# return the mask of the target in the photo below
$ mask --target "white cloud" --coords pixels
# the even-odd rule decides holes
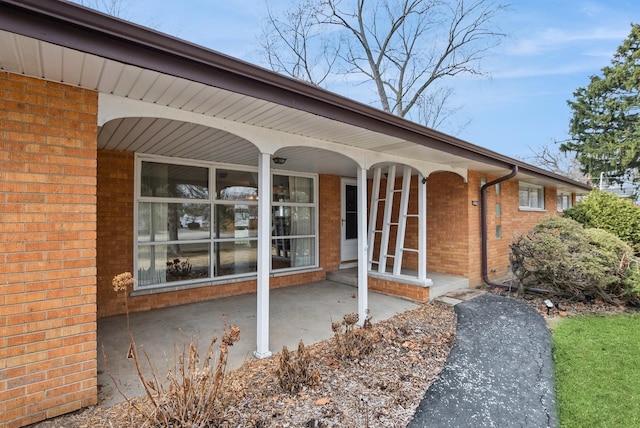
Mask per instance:
[[[564,29],[554,28],[547,28],[539,32],[532,37],[523,39],[505,47],[504,53],[508,55],[527,56],[539,55],[550,52],[568,48],[572,46],[577,48],[584,43],[603,42],[609,42],[616,41],[618,44],[628,36],[628,29],[614,28],[599,28],[588,30],[577,30],[573,31]]]

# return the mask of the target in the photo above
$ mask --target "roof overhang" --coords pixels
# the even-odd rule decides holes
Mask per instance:
[[[0,69],[95,90],[99,92],[220,118],[319,141],[325,141],[402,158],[413,159],[495,175],[506,175],[515,164],[519,167],[520,176],[530,182],[574,192],[588,192],[589,186],[433,130],[308,84],[184,41],[68,2],[32,0],[0,0]],[[147,152],[169,155],[175,146],[146,141]],[[104,125],[113,128],[130,129],[135,126],[135,118],[130,118]],[[135,151],[143,145],[141,141],[125,141],[126,149]],[[190,135],[204,130],[187,126]],[[101,144],[110,149],[108,138],[106,133]],[[227,139],[233,143],[233,136],[225,135]]]

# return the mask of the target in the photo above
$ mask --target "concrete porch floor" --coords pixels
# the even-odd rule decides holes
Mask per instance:
[[[201,352],[205,352],[213,334],[221,336],[224,315],[228,324],[236,324],[241,330],[241,340],[229,349],[228,370],[238,368],[245,361],[253,358],[253,352],[256,347],[256,293],[243,295],[131,314],[130,319],[131,330],[141,356],[143,349],[149,356],[159,377],[163,379],[166,374],[168,364],[173,366],[173,354],[174,344],[182,344],[181,330],[188,344],[191,335],[198,334]],[[357,290],[351,286],[330,281],[322,281],[272,290],[270,291],[270,351],[275,354],[281,351],[283,345],[296,350],[299,341],[310,344],[332,337],[331,322],[341,320],[344,314],[357,312]],[[144,392],[135,371],[133,360],[126,358],[129,345],[128,341],[125,315],[98,319],[98,366],[99,402],[101,406],[108,407],[124,400],[115,388],[111,377],[115,378],[120,388],[128,397],[143,396]],[[374,322],[389,318],[396,314],[415,309],[418,305],[410,301],[370,291],[368,297],[370,314]],[[145,374],[149,374],[148,366],[144,360]],[[107,359],[107,369],[104,362],[103,349]]]

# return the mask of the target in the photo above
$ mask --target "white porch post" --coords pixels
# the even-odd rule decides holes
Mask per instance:
[[[271,156],[267,153],[260,153],[258,175],[258,223],[257,274],[257,328],[256,333],[257,347],[254,356],[260,359],[269,357],[273,354],[269,350],[269,314],[270,260],[271,238],[271,207],[272,194],[270,174],[270,164]]]
[[[427,279],[427,190],[426,177],[419,173],[418,178],[419,182],[418,185],[418,279],[423,281]]]
[[[359,324],[362,325],[367,316],[368,306],[368,250],[367,207],[367,170],[358,166],[357,173],[357,202],[358,218],[357,222],[358,232],[358,305]]]

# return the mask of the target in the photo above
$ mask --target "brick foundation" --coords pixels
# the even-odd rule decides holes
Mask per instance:
[[[429,301],[430,293],[430,289],[427,287],[423,287],[375,277],[368,277],[368,288],[373,291],[409,299],[416,302],[425,303]]]

